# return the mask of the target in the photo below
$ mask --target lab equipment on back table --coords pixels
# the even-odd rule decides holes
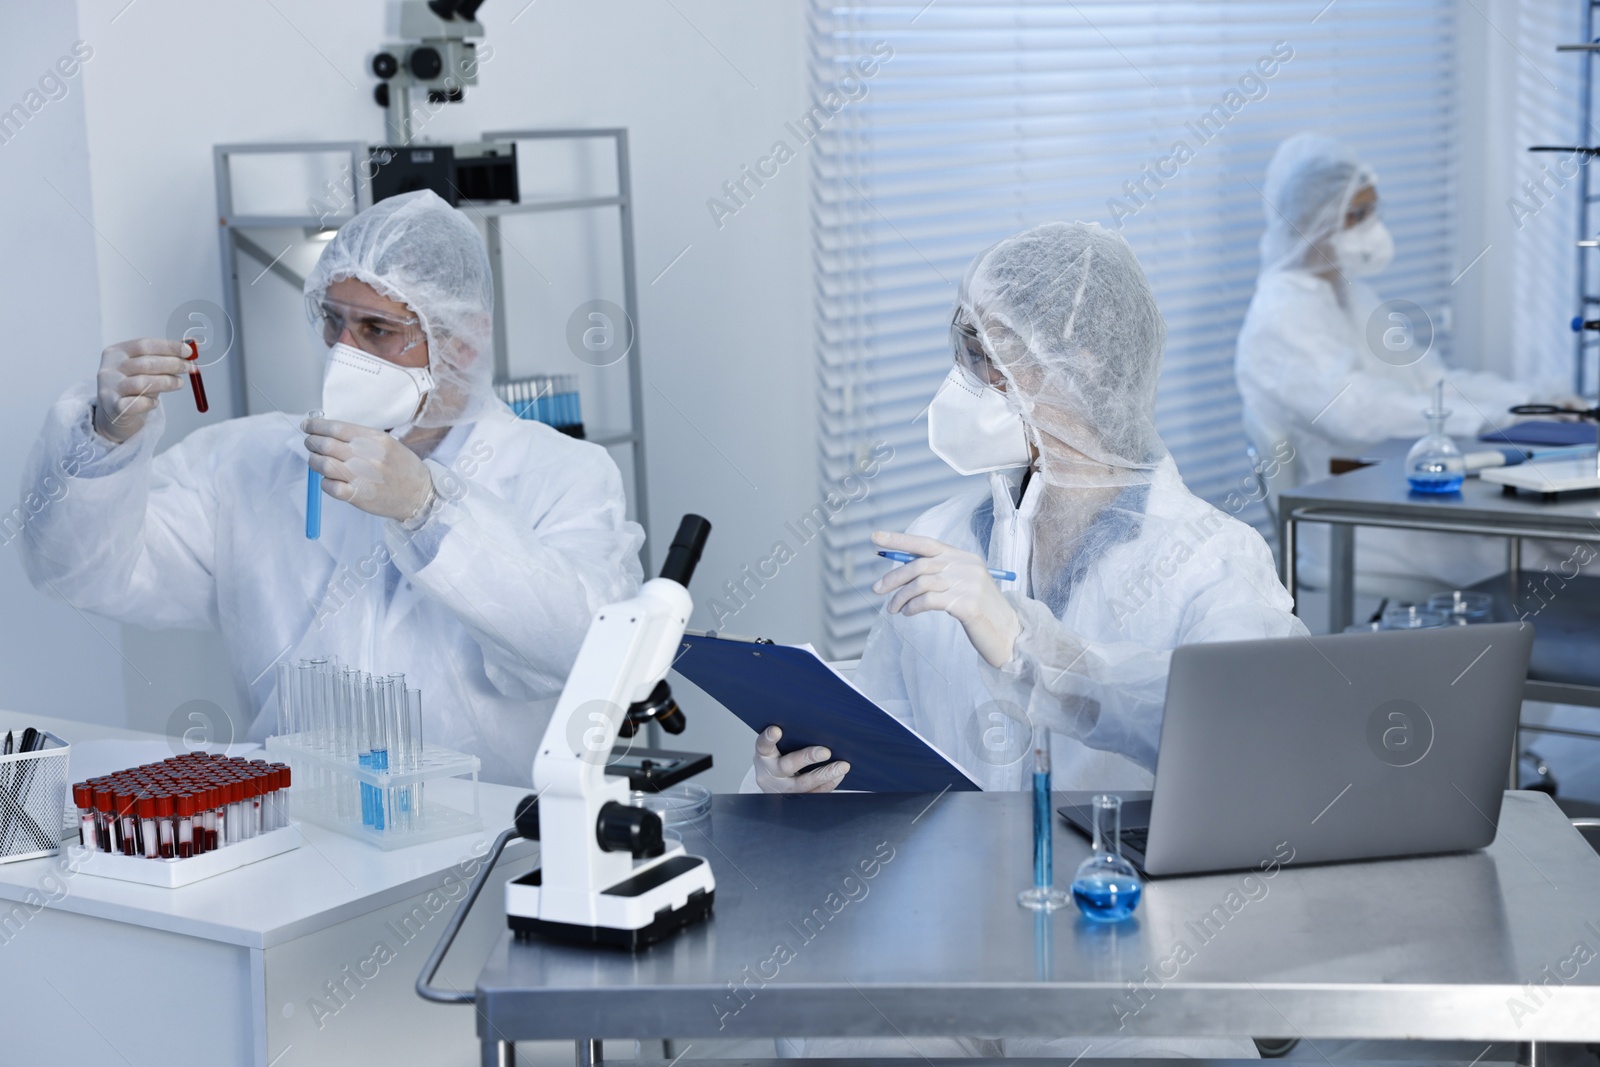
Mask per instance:
[[[1485,481],[1500,484],[1507,493],[1522,489],[1540,493],[1549,499],[1562,492],[1588,491],[1600,488],[1600,453],[1589,453],[1586,448],[1583,454],[1570,458],[1555,458],[1526,463],[1516,467],[1486,471],[1481,476]],[[1600,421],[1600,407],[1577,411],[1546,404],[1531,404],[1512,407],[1509,412],[1518,415],[1565,415]]]
[[[1412,447],[1405,460],[1407,476],[1411,489],[1416,492],[1440,494],[1458,492],[1464,479],[1466,471],[1465,461],[1459,448],[1445,430],[1445,423],[1451,413],[1443,407],[1444,381],[1436,383],[1432,408],[1423,413],[1429,423],[1429,432]]]

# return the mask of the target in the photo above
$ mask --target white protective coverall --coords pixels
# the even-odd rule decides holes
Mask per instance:
[[[940,747],[989,789],[1020,789],[1030,778],[1030,722],[1050,731],[1056,790],[1151,788],[1171,651],[1183,643],[1282,637],[1306,633],[1276,575],[1269,548],[1256,532],[1189,493],[1154,427],[1154,400],[1165,329],[1144,273],[1123,238],[1092,224],[1056,222],[1005,239],[978,257],[966,273],[959,300],[1040,452],[1022,491],[1022,470],[1005,471],[921,515],[908,530],[984,556],[989,567],[1017,572],[1020,588],[1000,587],[1023,624],[1012,661],[996,670],[978,654],[957,619],[942,611],[881,616],[869,637],[855,680],[864,692]],[[929,1055],[1254,1057],[1249,1038],[1131,1038],[1107,1035],[1054,1038],[779,1039],[780,1052],[812,1056]]]
[[[513,415],[489,389],[492,291],[483,243],[467,219],[429,192],[383,201],[346,224],[330,242],[306,286],[313,299],[339,278],[357,278],[414,309],[425,325],[438,394],[429,397],[416,424],[453,427],[425,460],[440,502],[416,529],[325,499],[320,539],[305,538],[307,454],[298,415],[264,414],[210,424],[157,456],[164,419],[158,407],[141,431],[114,447],[91,427],[92,384],[76,385],[52,407],[24,474],[24,495],[71,472],[22,537],[24,566],[36,587],[85,611],[144,627],[218,629],[225,642],[240,704],[254,720],[239,732],[259,741],[275,727],[274,663],[324,655],[373,673],[401,672],[422,692],[426,739],[479,755],[486,780],[526,785],[535,750],[595,610],[636,590],[642,530],[626,519],[620,474],[605,450]]]
[[[1342,230],[1352,198],[1364,187],[1376,187],[1376,175],[1340,142],[1326,136],[1302,133],[1283,142],[1269,166],[1264,187],[1266,230],[1261,240],[1261,272],[1237,342],[1236,373],[1247,416],[1275,440],[1253,442],[1269,456],[1286,440],[1294,455],[1295,484],[1327,479],[1331,457],[1356,457],[1388,438],[1420,438],[1429,428],[1423,412],[1431,407],[1434,385],[1444,379],[1448,433],[1468,437],[1515,420],[1506,409],[1535,399],[1533,389],[1493,374],[1449,368],[1432,348],[1423,354],[1390,329],[1427,330],[1427,324],[1389,318],[1392,311],[1414,320],[1415,311],[1387,305],[1373,288],[1337,263],[1328,241]],[[1406,597],[1422,596],[1431,589],[1465,586],[1505,569],[1504,542],[1498,539],[1365,528],[1357,532],[1357,566],[1364,588]],[[1327,585],[1327,529],[1315,523],[1301,526],[1301,573],[1308,586]]]

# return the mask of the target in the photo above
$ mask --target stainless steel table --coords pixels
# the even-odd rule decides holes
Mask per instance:
[[[1469,477],[1458,494],[1432,497],[1410,492],[1400,463],[1381,463],[1284,491],[1278,500],[1280,563],[1285,587],[1295,592],[1295,545],[1299,523],[1318,522],[1330,525],[1329,585],[1330,631],[1339,632],[1353,620],[1354,527],[1368,526],[1496,536],[1508,539],[1508,573],[1498,582],[1514,598],[1531,598],[1538,641],[1582,641],[1589,649],[1600,643],[1600,580],[1521,572],[1521,539],[1536,539],[1600,543],[1600,496],[1585,493],[1547,501],[1536,496],[1503,494],[1499,486]],[[1595,679],[1552,677],[1533,670],[1525,692],[1525,699],[1600,706],[1600,686]],[[1573,662],[1575,657],[1558,653],[1553,659]],[[1511,617],[1526,617],[1529,612],[1520,608]],[[1539,584],[1529,589],[1529,576]]]
[[[1509,792],[1495,844],[1482,852],[1421,859],[1236,873],[1151,881],[1134,920],[1115,926],[1094,925],[1072,910],[1040,917],[1017,906],[1014,894],[1031,880],[1030,794],[1001,792],[941,795],[717,796],[705,832],[685,832],[686,845],[711,859],[718,883],[714,918],[636,956],[502,937],[477,980],[477,1023],[486,1065],[508,1063],[515,1040],[575,1039],[584,1064],[599,1038],[954,1035],[1288,1036],[1312,1038],[1446,1038],[1526,1042],[1600,1040],[1600,860],[1546,795]],[[1057,818],[1054,870],[1061,885],[1088,852],[1087,843]],[[1307,811],[1302,841],[1315,837],[1318,812]]]

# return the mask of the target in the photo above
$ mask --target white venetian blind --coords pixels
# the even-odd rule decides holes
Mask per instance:
[[[1518,6],[1515,129],[1517,157],[1513,171],[1514,187],[1507,207],[1518,225],[1514,247],[1514,299],[1511,306],[1514,370],[1519,378],[1560,390],[1573,389],[1576,348],[1569,321],[1578,312],[1576,271],[1579,197],[1577,175],[1581,158],[1561,153],[1528,153],[1530,145],[1600,145],[1600,132],[1581,130],[1582,70],[1586,60],[1579,53],[1556,53],[1556,46],[1584,40],[1587,0],[1523,0]],[[1585,381],[1591,389],[1595,380],[1591,373]]]
[[[821,476],[824,490],[835,487],[876,441],[894,448],[864,499],[841,510],[825,533],[827,652],[841,656],[857,653],[881,603],[866,587],[883,568],[866,537],[873,528],[899,529],[957,488],[958,480],[927,450],[921,413],[951,362],[946,329],[962,271],[974,255],[1002,236],[1050,219],[1119,223],[1150,277],[1169,329],[1158,407],[1160,431],[1192,490],[1221,507],[1248,472],[1233,370],[1235,339],[1254,286],[1265,210],[1259,192],[1270,153],[1285,136],[1311,127],[1349,139],[1375,167],[1400,255],[1382,280],[1386,296],[1408,298],[1432,312],[1444,309],[1451,278],[1455,12],[1447,0],[1143,3],[1120,0],[1068,3],[812,0],[812,96],[845,103],[812,142]],[[1229,511],[1264,526],[1263,510],[1237,501]],[[1193,156],[1181,165],[1171,157],[1181,141]],[[855,65],[862,58],[877,62],[868,78]]]

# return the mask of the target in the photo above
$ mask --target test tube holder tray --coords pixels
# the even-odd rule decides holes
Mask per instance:
[[[474,756],[439,746],[423,743],[412,769],[377,771],[313,745],[302,734],[270,736],[265,743],[268,754],[291,765],[294,785],[290,791],[290,813],[293,818],[360,840],[386,851],[479,832],[483,829],[477,785],[480,760]],[[455,778],[470,779],[470,811],[444,802],[437,792],[427,795],[425,787],[428,782]],[[370,787],[383,812],[381,828],[365,815],[362,786]]]
[[[69,865],[79,873],[167,888],[177,888],[240,868],[297,848],[302,843],[299,831],[292,824],[195,856],[179,859],[162,859],[102,852],[75,844],[66,846]]]

